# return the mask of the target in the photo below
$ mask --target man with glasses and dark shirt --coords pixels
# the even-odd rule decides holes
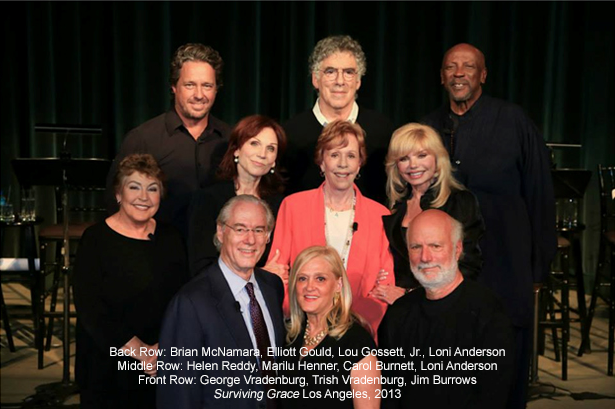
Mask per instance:
[[[317,188],[324,179],[318,175],[320,170],[313,161],[316,142],[325,125],[337,119],[358,123],[366,132],[366,142],[368,161],[361,171],[362,177],[356,181],[364,195],[382,203],[386,200],[385,188],[386,178],[383,165],[389,140],[394,129],[392,123],[382,114],[359,106],[356,102],[357,92],[361,85],[361,80],[366,72],[366,57],[359,43],[350,36],[328,36],[317,43],[309,59],[309,67],[313,85],[318,93],[318,98],[313,108],[290,119],[283,126],[288,136],[289,144],[285,158],[289,176],[288,193]]]

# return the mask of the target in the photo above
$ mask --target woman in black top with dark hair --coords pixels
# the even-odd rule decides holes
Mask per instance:
[[[275,217],[283,197],[283,180],[276,166],[285,150],[287,142],[283,128],[273,119],[260,115],[253,115],[242,119],[232,130],[228,148],[222,160],[217,173],[218,183],[195,192],[189,210],[188,250],[191,274],[195,275],[217,260],[218,252],[213,243],[213,237],[216,232],[216,219],[220,210],[227,201],[236,195],[245,194],[253,195],[267,201]],[[263,266],[269,254],[270,242],[258,265]]]
[[[119,210],[104,221],[88,228],[83,234],[77,253],[74,272],[74,291],[77,316],[75,373],[81,396],[81,408],[155,408],[155,385],[139,382],[139,375],[155,375],[159,332],[164,312],[170,299],[188,279],[188,272],[185,248],[179,230],[154,219],[163,193],[163,174],[150,154],[132,154],[120,162],[114,184]],[[129,370],[126,366],[137,367]]]

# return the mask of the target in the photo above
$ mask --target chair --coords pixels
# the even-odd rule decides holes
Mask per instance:
[[[42,311],[40,303],[40,291],[42,280],[45,278],[41,275],[40,264],[36,251],[36,244],[35,227],[42,223],[42,219],[38,218],[34,221],[19,221],[8,222],[4,221],[0,222],[0,249],[4,249],[5,235],[5,230],[10,228],[18,229],[22,240],[22,252],[25,247],[25,259],[16,259],[2,258],[0,261],[1,283],[18,282],[26,284],[30,288],[31,298],[32,318],[34,326],[35,340],[37,347],[42,344],[42,337],[39,338],[38,326],[40,322],[40,315]],[[0,299],[3,325],[5,329],[8,344],[10,352],[15,352],[15,349],[7,306],[4,299],[3,293],[0,288]]]
[[[547,328],[551,328],[554,347],[555,360],[562,363],[562,380],[567,380],[568,344],[570,336],[569,295],[570,282],[569,277],[570,266],[569,261],[570,256],[571,244],[566,238],[560,236],[558,239],[558,245],[559,267],[552,270],[543,288],[543,304],[547,314],[543,314],[544,318],[539,323],[539,327],[541,331]],[[561,353],[560,350],[560,343],[557,330],[561,329]],[[560,294],[559,301],[555,294],[559,291]]]
[[[589,308],[587,321],[580,350],[580,354],[589,343],[590,331],[598,297],[606,302],[609,308],[607,374],[613,376],[613,369],[615,334],[615,167],[604,167],[598,164],[600,199],[601,231],[598,260],[594,284]],[[602,291],[602,287],[610,287],[610,293],[607,297]],[[604,277],[604,266],[610,263],[610,268],[607,272],[608,278]]]

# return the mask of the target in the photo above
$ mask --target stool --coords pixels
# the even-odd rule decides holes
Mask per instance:
[[[571,243],[565,238],[560,236],[558,239],[558,244],[557,248],[560,261],[560,266],[561,270],[553,270],[548,277],[542,293],[546,295],[543,299],[546,305],[547,313],[545,318],[539,322],[540,329],[551,328],[553,340],[555,356],[555,360],[559,363],[560,357],[559,338],[557,334],[557,329],[561,329],[561,351],[562,373],[562,380],[567,380],[568,344],[570,337],[569,294],[569,258],[571,247]],[[561,293],[560,300],[555,297],[555,293],[558,289]]]
[[[54,262],[51,265],[53,269],[53,283],[50,291],[51,296],[49,313],[42,314],[49,317],[49,323],[46,329],[44,323],[39,327],[39,331],[41,339],[46,338],[44,350],[49,351],[51,348],[51,341],[53,333],[54,321],[56,313],[58,291],[60,284],[61,261],[62,257],[61,248],[63,240],[63,224],[54,224],[40,228],[39,235],[41,260],[45,260],[45,269],[49,269],[49,263],[46,263],[48,247],[51,243],[56,243],[57,249]],[[68,240],[74,242],[79,241],[84,231],[94,223],[83,222],[81,223],[72,223],[68,225]],[[41,349],[38,356],[39,368],[43,367],[43,350]]]
[[[21,267],[19,262],[14,263],[18,267],[7,269],[3,269],[2,276],[2,282],[24,282],[30,285],[32,309],[32,318],[35,331],[35,345],[42,350],[42,337],[38,337],[38,330],[41,320],[42,306],[44,302],[44,297],[41,298],[41,291],[44,290],[44,274],[39,274],[40,271],[37,265],[36,254],[36,243],[35,226],[39,225],[43,222],[43,218],[37,217],[35,221],[22,221],[18,220],[11,222],[4,221],[0,222],[0,249],[4,247],[5,228],[18,228],[24,236],[25,249],[27,260],[27,268]],[[10,352],[15,352],[15,348],[10,323],[10,319],[3,295],[0,288],[2,317],[7,337]],[[9,274],[13,277],[4,277]]]

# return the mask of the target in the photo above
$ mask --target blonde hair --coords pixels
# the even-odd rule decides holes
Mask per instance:
[[[299,335],[305,321],[305,314],[299,305],[296,290],[297,276],[299,272],[307,263],[316,258],[320,258],[329,264],[336,279],[341,279],[342,283],[338,301],[333,303],[333,307],[326,315],[326,319],[328,330],[328,335],[336,339],[341,338],[352,326],[354,322],[358,322],[363,325],[363,320],[355,314],[351,312],[352,298],[352,294],[349,282],[341,258],[335,249],[327,246],[312,246],[305,249],[297,256],[291,270],[288,284],[290,311],[290,319],[286,324],[287,331],[286,342],[289,344],[293,343]]]
[[[386,157],[385,166],[387,177],[386,191],[391,209],[408,194],[408,184],[399,173],[397,166],[397,161],[410,153],[419,149],[423,149],[434,155],[436,160],[436,171],[434,176],[436,180],[433,187],[437,193],[430,205],[435,208],[440,208],[445,204],[452,190],[465,190],[462,184],[457,181],[452,174],[452,166],[450,162],[449,155],[443,144],[439,135],[433,127],[417,123],[410,123],[401,127],[394,132],[391,139]]]

